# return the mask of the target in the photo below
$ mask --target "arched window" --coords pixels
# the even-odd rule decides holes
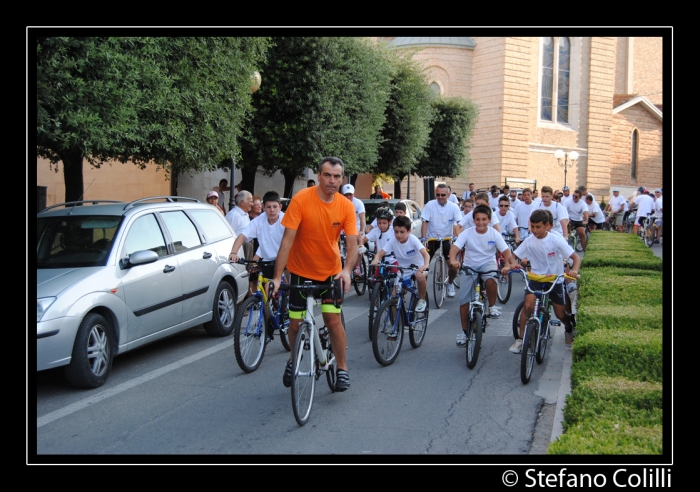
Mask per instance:
[[[541,92],[540,107],[540,119],[544,121],[563,123],[569,123],[569,97],[570,75],[571,45],[568,37],[554,38],[545,36],[542,40]]]
[[[636,180],[637,176],[638,153],[639,139],[639,133],[637,129],[634,129],[632,133],[631,146],[631,178]]]
[[[428,86],[433,93],[434,94],[439,96],[441,93],[441,89],[438,83],[434,81]]]

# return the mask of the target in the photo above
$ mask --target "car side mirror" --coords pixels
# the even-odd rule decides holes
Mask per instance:
[[[121,269],[126,269],[134,266],[152,263],[158,260],[158,255],[156,252],[149,250],[141,250],[133,253],[127,258],[122,258],[119,263]]]

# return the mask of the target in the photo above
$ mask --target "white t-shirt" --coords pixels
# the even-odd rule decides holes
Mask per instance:
[[[428,222],[426,234],[426,238],[437,237],[453,236],[453,226],[459,223],[461,213],[458,206],[448,201],[444,205],[440,205],[437,200],[431,200],[426,205],[422,212],[421,219]]]
[[[401,267],[408,267],[412,264],[419,266],[424,265],[424,259],[420,251],[426,249],[415,236],[411,234],[405,243],[398,242],[394,236],[381,248],[386,253],[385,254],[393,252],[394,256]]]
[[[475,227],[470,227],[460,233],[457,239],[453,244],[461,249],[465,248],[463,260],[463,265],[475,268],[485,264],[491,261],[495,261],[495,257],[497,250],[502,252],[509,248],[500,233],[494,229],[488,227],[486,232],[482,234],[478,233]]]
[[[234,206],[225,217],[229,223],[236,234],[240,234],[250,223],[250,219],[249,214],[245,212],[238,206]]]
[[[561,204],[565,206],[566,206],[567,203],[573,200],[573,193],[572,193],[568,196],[562,196],[561,200]]]
[[[657,197],[654,203],[654,211],[656,216],[658,217],[662,217],[664,215],[663,214],[661,210],[663,207],[662,201],[662,197]]]
[[[564,206],[565,207],[570,219],[573,221],[583,221],[583,213],[588,211],[588,207],[584,200],[580,198],[577,204],[573,199],[568,201]]]
[[[470,212],[464,215],[459,222],[460,226],[465,229],[476,226],[473,218],[473,214],[474,210],[473,208]],[[489,227],[493,227],[494,224],[498,224],[500,222],[497,213],[492,213],[491,219],[489,223]]]
[[[653,211],[654,203],[653,199],[650,195],[642,194],[635,197],[634,202],[637,206],[637,217],[647,217],[647,215]]]
[[[388,243],[390,239],[394,238],[394,233],[391,224],[386,232],[382,232],[378,227],[374,227],[366,236],[368,241],[376,242],[375,251],[378,252]],[[389,262],[394,261],[394,257],[389,254],[385,254],[384,260]]]
[[[603,223],[606,220],[600,206],[597,202],[593,201],[592,205],[588,205],[589,217],[594,223],[599,224]],[[594,217],[593,213],[597,214]]]
[[[448,197],[448,201],[453,203],[457,205],[459,205],[459,201],[456,195],[452,193]]]
[[[498,195],[498,196],[494,198],[490,192],[489,195],[489,202],[490,206],[495,213],[498,209],[498,203],[500,199],[501,195]]]
[[[566,219],[568,220],[569,218],[566,208],[559,203],[554,201],[553,200],[548,208],[542,203],[539,204],[537,208],[548,210],[552,213],[553,217],[553,227],[550,231],[556,233],[563,237],[564,237],[564,232],[561,225],[560,221]],[[554,273],[552,272],[536,272],[539,273]]]
[[[521,229],[519,229],[519,233],[521,240],[529,235],[529,230],[521,228],[529,228],[529,220],[532,212],[538,208],[538,205],[533,201],[529,204],[522,201],[519,206],[515,213],[516,223]]]
[[[360,222],[360,214],[365,212],[365,208],[364,203],[360,200],[353,196],[352,201],[356,216],[356,226],[359,233],[363,233],[365,229],[366,224],[362,224],[362,228]]]
[[[527,258],[531,263],[533,273],[542,274],[559,274],[564,273],[563,259],[571,257],[574,251],[564,238],[555,234],[548,233],[545,237],[539,240],[535,235],[531,235],[518,246],[514,253],[519,258]],[[563,278],[558,282],[564,282]]]
[[[538,207],[541,202],[542,201],[541,198],[537,197],[536,198],[532,198],[532,201],[538,205]]]
[[[626,200],[620,195],[619,194],[616,198],[614,195],[610,198],[609,203],[611,207],[611,211],[616,214],[621,207],[622,207],[623,211],[627,209],[625,208],[626,202]]]
[[[524,203],[516,197],[515,199],[510,199],[510,197],[509,196],[510,202],[510,210],[514,212],[521,203]]]
[[[255,254],[266,261],[270,261],[276,258],[280,247],[285,228],[281,224],[284,213],[280,211],[278,219],[275,223],[269,224],[266,213],[264,213],[253,219],[247,227],[241,232],[248,239],[257,238],[259,246]]]
[[[514,213],[509,209],[503,217],[498,211],[495,215],[499,222],[499,226],[502,233],[514,234],[514,230],[517,226],[517,224]]]

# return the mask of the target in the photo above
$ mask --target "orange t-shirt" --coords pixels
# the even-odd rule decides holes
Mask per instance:
[[[338,243],[340,234],[343,229],[348,236],[357,235],[356,218],[352,203],[339,193],[335,194],[334,200],[330,203],[323,202],[318,195],[317,187],[302,189],[292,199],[282,220],[282,226],[297,231],[289,256],[287,264],[288,270],[294,274],[314,280],[322,281],[339,273],[342,268]]]

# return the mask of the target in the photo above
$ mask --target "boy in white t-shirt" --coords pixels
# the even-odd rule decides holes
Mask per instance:
[[[500,232],[489,226],[492,212],[488,205],[478,205],[473,211],[475,226],[464,230],[453,244],[450,251],[449,264],[454,268],[460,268],[457,256],[464,247],[463,265],[481,272],[497,270],[496,259],[497,250],[502,252],[506,260],[510,259],[511,253]],[[462,332],[458,333],[456,343],[458,347],[465,347],[467,341],[465,332],[467,328],[466,324],[469,313],[470,302],[474,299],[476,283],[479,277],[475,274],[467,274],[461,286],[460,309],[460,315]],[[497,292],[496,273],[481,275],[485,279],[485,284],[489,307],[485,314],[493,318],[500,317],[501,313],[499,308],[495,306]]]
[[[379,264],[384,256],[392,252],[400,267],[409,267],[413,264],[418,266],[418,270],[415,274],[418,290],[419,300],[415,309],[416,312],[424,312],[427,306],[425,299],[427,288],[427,276],[425,270],[429,267],[430,258],[425,247],[421,243],[411,232],[411,221],[407,216],[395,217],[393,222],[394,238],[388,241],[375,256],[372,262],[373,265]]]
[[[553,220],[551,213],[543,209],[536,209],[530,217],[530,227],[531,235],[527,237],[515,251],[502,271],[506,274],[510,269],[518,268],[517,260],[525,258],[530,262],[533,273],[558,275],[565,272],[562,258],[569,258],[573,260],[573,265],[569,271],[569,275],[574,277],[578,274],[581,260],[564,238],[547,231],[552,228]],[[565,284],[562,278],[550,293],[549,298],[556,317],[565,325],[565,344],[571,344],[573,339],[573,327],[569,316],[566,312]],[[522,340],[525,328],[525,323],[532,313],[535,302],[535,295],[526,291],[525,300],[520,318],[520,336],[509,349],[513,353],[519,354],[522,349]],[[542,284],[531,280],[530,285],[533,290],[541,287]]]
[[[390,207],[386,206],[377,209],[373,223],[376,222],[376,227],[372,228],[363,238],[363,244],[367,244],[370,240],[375,243],[375,253],[380,251],[394,235],[390,229],[394,216],[394,215]],[[391,262],[395,261],[394,256],[385,255],[385,260]]]

